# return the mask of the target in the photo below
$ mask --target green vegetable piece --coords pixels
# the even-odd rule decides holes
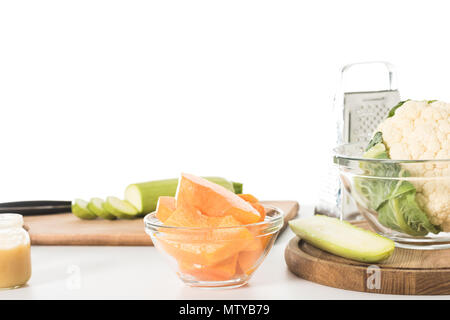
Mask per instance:
[[[363,196],[368,202],[371,209],[378,210],[381,205],[389,199],[404,193],[415,189],[413,185],[408,182],[396,179],[389,179],[401,176],[406,176],[406,172],[401,170],[400,166],[396,164],[394,165],[390,163],[366,162],[361,162],[360,166],[364,171],[366,176],[371,178],[363,177],[365,178],[357,177],[355,179],[355,187],[359,194]],[[389,157],[385,146],[383,142],[380,142],[364,153],[363,158],[379,159],[389,159]]]
[[[347,222],[338,219],[316,214],[315,216],[293,220],[288,223],[294,233],[307,242],[321,249],[342,257],[368,263],[375,263],[386,259],[391,256],[395,248],[394,241],[370,231],[355,226]]]
[[[376,132],[375,134],[369,143],[365,150],[366,151],[373,148],[374,146],[379,145],[382,141],[383,143],[382,132]]]
[[[129,185],[125,191],[125,199],[138,209],[140,215],[142,215],[156,210],[157,203],[160,196],[175,196],[178,184],[178,179],[169,179],[165,180],[161,180],[139,183]],[[242,193],[242,184],[230,181],[220,177],[205,177],[205,179],[220,185],[231,191],[238,193]]]
[[[89,210],[87,206],[88,202],[81,199],[75,199],[72,203],[71,208],[74,215],[81,219],[88,220],[96,219],[97,217],[96,215]]]
[[[394,230],[400,231],[415,236],[423,236],[430,232],[435,233],[439,233],[440,229],[432,224],[431,223],[426,215],[421,209],[417,203],[416,198],[416,191],[415,190],[405,193],[397,197],[394,197],[382,205],[378,212],[379,213],[378,220],[384,225]]]
[[[106,201],[102,204],[103,209],[120,219],[132,219],[138,217],[138,211],[132,204],[125,200],[122,200],[116,197],[110,196],[106,198]]]
[[[103,207],[104,201],[100,198],[92,198],[88,204],[87,207],[90,211],[99,217],[105,219],[109,220],[113,220],[117,218],[116,216],[110,213],[106,210]]]
[[[243,184],[238,182],[232,182],[233,186],[233,190],[235,194],[242,194],[243,192]]]
[[[410,99],[406,100],[400,102],[390,110],[388,114],[388,118],[390,118],[394,116],[397,109],[401,107],[402,105],[408,101],[410,101]]]
[[[425,212],[421,209],[416,200],[416,189],[411,182],[397,178],[405,178],[409,176],[408,171],[402,169],[400,165],[395,163],[361,162],[360,166],[364,173],[364,177],[355,177],[355,188],[358,194],[366,201],[369,208],[377,212],[379,222],[385,226],[394,230],[416,236],[423,236],[429,233],[439,233],[440,229],[432,224]],[[372,140],[378,142],[366,151],[362,157],[372,159],[390,159],[382,138],[381,132],[376,134]]]

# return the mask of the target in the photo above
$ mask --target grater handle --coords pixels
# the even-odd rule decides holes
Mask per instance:
[[[397,90],[398,88],[397,82],[397,78],[394,65],[386,61],[369,61],[365,62],[359,62],[345,65],[341,70],[341,92],[344,92],[346,76],[350,70],[356,67],[366,66],[371,65],[379,65],[385,68],[387,73],[388,85],[388,90]]]

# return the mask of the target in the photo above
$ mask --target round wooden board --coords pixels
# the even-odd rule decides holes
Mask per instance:
[[[450,295],[450,250],[413,250],[396,248],[392,256],[384,262],[373,265],[347,259],[328,253],[309,244],[295,236],[289,243],[285,251],[285,259],[289,270],[301,278],[321,284],[342,289],[365,292],[388,294],[419,295]]]

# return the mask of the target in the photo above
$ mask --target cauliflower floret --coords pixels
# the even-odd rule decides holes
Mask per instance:
[[[390,158],[396,160],[417,160],[450,159],[450,103],[438,101],[433,102],[423,101],[407,101],[401,107],[397,109],[394,116],[385,120],[379,125],[378,130],[382,132],[384,142],[389,152]],[[403,164],[412,176],[422,178],[411,181],[417,189],[417,200],[419,204],[426,213],[433,224],[440,226],[443,231],[450,232],[450,167],[449,162],[431,162],[427,163]]]

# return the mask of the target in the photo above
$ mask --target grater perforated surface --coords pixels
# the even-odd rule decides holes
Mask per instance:
[[[384,120],[390,109],[397,104],[400,99],[400,96],[398,90],[385,90],[387,91],[344,93],[344,138],[347,143],[364,142],[369,141],[380,122]]]

